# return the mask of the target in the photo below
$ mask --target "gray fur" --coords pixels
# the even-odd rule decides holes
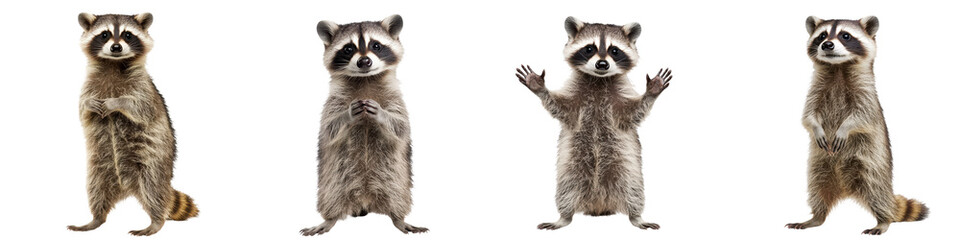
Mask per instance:
[[[173,166],[176,155],[176,141],[165,103],[144,67],[145,54],[149,52],[152,41],[146,31],[153,17],[148,13],[137,15],[95,15],[84,13],[79,16],[81,26],[85,31],[82,41],[87,44],[90,38],[98,37],[100,29],[124,29],[141,32],[138,36],[144,47],[130,57],[121,59],[106,59],[86,50],[95,45],[82,45],[89,60],[89,71],[81,93],[80,106],[80,117],[87,141],[88,161],[88,173],[87,184],[90,208],[94,218],[90,223],[82,226],[68,226],[70,230],[85,231],[96,229],[106,221],[106,216],[116,203],[131,195],[137,198],[152,220],[150,226],[142,230],[130,231],[132,235],[151,235],[160,230],[166,219],[183,220],[197,215],[197,210],[190,197],[172,188],[170,182],[173,176]],[[125,41],[118,37],[113,41]]]
[[[861,21],[871,24],[860,25],[851,20],[823,20],[812,16],[807,19],[807,29],[811,36],[810,44],[819,44],[813,40],[821,34],[814,31],[828,25],[831,33],[836,26],[856,36],[869,36],[858,39],[866,53],[862,55],[854,55],[848,62],[832,63],[818,59],[817,54],[810,54],[815,70],[803,114],[803,124],[811,136],[808,172],[809,203],[814,217],[805,222],[787,224],[788,228],[801,229],[819,226],[823,223],[832,207],[842,199],[852,197],[867,208],[879,223],[873,228],[865,230],[864,234],[879,235],[886,231],[891,222],[922,220],[927,214],[927,207],[918,201],[894,194],[892,188],[892,158],[887,127],[875,87],[873,65],[876,48],[873,36],[877,22],[874,16]],[[825,52],[814,45],[807,48]],[[837,44],[836,48],[843,48],[843,44]],[[826,40],[837,40],[833,37]]]
[[[672,77],[669,70],[660,72],[654,79],[647,78],[647,91],[641,97],[634,90],[625,74],[636,64],[626,64],[621,73],[604,77],[584,72],[573,63],[569,63],[576,70],[564,89],[559,91],[550,91],[544,87],[544,71],[538,75],[528,65],[518,69],[517,78],[539,98],[547,111],[561,123],[562,128],[559,141],[559,151],[557,165],[557,185],[556,202],[560,216],[559,221],[540,224],[537,228],[551,230],[561,228],[569,224],[574,214],[579,213],[596,216],[625,213],[633,225],[642,229],[659,229],[659,224],[644,221],[641,217],[645,203],[644,186],[641,169],[640,143],[636,129],[645,118],[658,96],[667,86]],[[635,44],[627,32],[633,30],[639,32],[639,24],[630,24],[626,27],[614,25],[584,23],[571,17],[566,20],[565,28],[570,36],[565,53],[572,54],[582,47],[581,42],[598,43],[599,35],[604,35],[606,40],[616,41],[627,55],[637,56]],[[607,56],[600,59],[611,59]]]
[[[356,37],[361,33],[366,37],[390,35],[391,30],[384,27],[395,26],[399,32],[400,17],[395,15],[388,18],[394,24],[367,22],[336,25],[326,20],[319,24],[324,30],[319,33],[327,44],[326,64],[331,73],[330,94],[324,106],[319,137],[318,166],[318,197],[317,208],[325,220],[322,224],[301,230],[302,235],[314,235],[328,232],[338,221],[350,216],[365,216],[368,212],[384,214],[391,218],[395,227],[404,233],[414,233],[427,232],[427,228],[413,226],[404,221],[412,206],[411,138],[407,112],[395,74],[395,65],[385,67],[383,71],[367,76],[350,76],[342,72],[349,70],[331,67],[332,55],[329,51],[339,51],[338,46],[330,46],[330,42],[340,42]],[[387,43],[398,57],[402,50],[402,45],[398,41]],[[358,50],[357,55],[373,55]],[[324,31],[329,31],[328,37],[324,37]]]

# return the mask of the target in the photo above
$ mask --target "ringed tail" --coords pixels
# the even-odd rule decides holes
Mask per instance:
[[[191,197],[177,190],[174,190],[173,197],[173,202],[169,211],[168,219],[177,221],[181,221],[186,220],[189,218],[198,216],[199,211],[196,205]]]
[[[898,207],[896,218],[896,222],[900,222],[919,221],[923,220],[928,217],[929,209],[926,205],[919,201],[915,199],[908,199],[901,195],[896,195],[895,199]]]

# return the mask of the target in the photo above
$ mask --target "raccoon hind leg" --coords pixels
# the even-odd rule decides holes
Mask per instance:
[[[105,222],[108,214],[117,202],[126,197],[126,193],[121,189],[119,180],[114,163],[112,145],[106,142],[101,142],[98,147],[90,147],[90,151],[88,171],[88,180],[87,187],[89,208],[94,218],[88,223],[81,226],[69,225],[68,229],[75,231],[89,231],[97,228]],[[107,140],[111,137],[108,135],[87,137],[101,140]]]
[[[834,168],[830,163],[829,159],[813,160],[814,164],[810,166],[809,172],[808,191],[808,203],[811,208],[812,218],[802,223],[787,223],[786,227],[792,229],[804,229],[819,226],[823,224],[832,207],[844,197],[844,192],[840,185],[840,181],[833,170]]]

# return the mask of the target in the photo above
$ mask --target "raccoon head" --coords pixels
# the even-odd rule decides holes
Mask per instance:
[[[851,62],[872,62],[875,56],[876,48],[875,35],[879,26],[878,17],[870,16],[857,20],[822,20],[814,16],[809,16],[806,21],[806,27],[810,37],[808,41],[808,54],[810,58],[816,62],[828,64],[839,64]]]
[[[587,23],[582,22],[573,17],[568,17],[565,22],[565,27],[568,34],[568,40],[563,53],[571,67],[581,72],[598,77],[607,77],[626,73],[634,67],[639,56],[636,47],[636,41],[641,31],[640,25],[636,23],[630,23],[622,26],[618,25]]]
[[[395,69],[403,54],[403,49],[399,40],[398,36],[402,27],[402,18],[398,15],[392,15],[379,22],[362,22],[339,25],[330,21],[320,21],[317,26],[317,31],[325,46],[324,63],[332,75],[342,75],[356,77],[370,76],[379,74],[384,71]]]
[[[95,15],[87,13],[81,13],[79,16],[79,22],[84,31],[81,40],[81,47],[90,59],[97,59],[107,61],[122,61],[140,59],[153,47],[153,41],[147,31],[153,20],[152,14],[148,13],[144,13],[136,15],[118,15],[114,14],[100,15]]]

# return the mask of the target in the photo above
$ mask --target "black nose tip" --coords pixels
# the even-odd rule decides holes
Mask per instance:
[[[605,60],[599,60],[596,64],[596,68],[602,70],[608,70],[610,66],[609,67],[609,63]]]
[[[121,52],[122,50],[122,46],[119,44],[113,44],[110,49],[113,53]]]
[[[822,46],[821,45],[822,50],[833,50],[834,48],[834,43],[829,41],[828,42],[824,42]]]
[[[365,57],[362,57],[358,60],[357,65],[360,68],[368,68],[372,66],[372,61],[369,57],[363,56]]]

